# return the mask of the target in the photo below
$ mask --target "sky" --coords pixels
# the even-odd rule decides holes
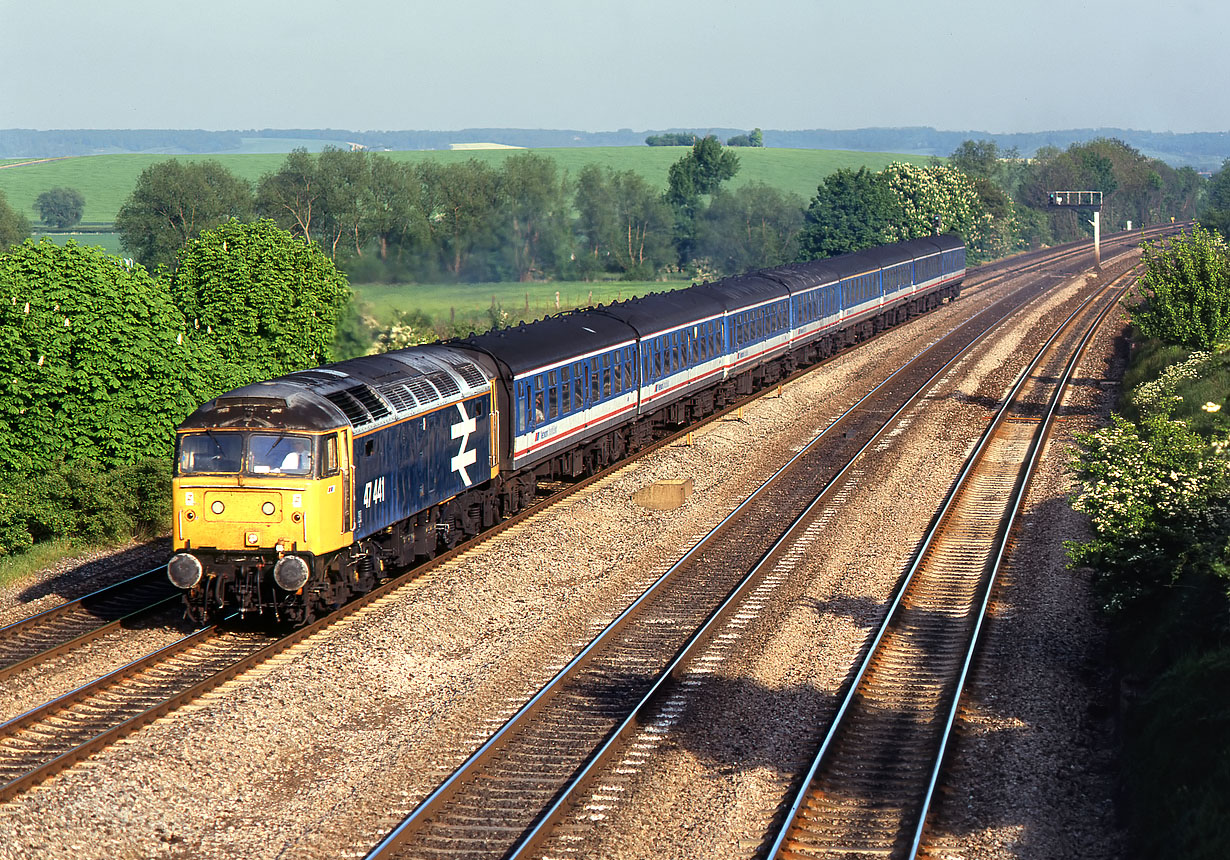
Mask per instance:
[[[0,0],[0,128],[120,128],[438,130],[487,127],[595,130],[689,128],[838,129],[915,126],[1000,133],[1103,127],[1182,132],[1230,130],[1230,4],[1220,0],[1020,0],[1011,3],[988,0],[623,0],[199,0]]]

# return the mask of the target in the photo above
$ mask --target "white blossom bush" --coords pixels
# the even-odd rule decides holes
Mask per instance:
[[[1077,438],[1082,448],[1071,464],[1081,485],[1071,499],[1073,509],[1089,515],[1093,536],[1092,540],[1066,543],[1072,563],[1095,568],[1106,608],[1113,612],[1131,607],[1189,574],[1226,576],[1227,546],[1226,524],[1230,511],[1230,460],[1226,438],[1209,440],[1164,413],[1146,414],[1139,427],[1116,415],[1109,426]]]
[[[1129,394],[1128,398],[1142,414],[1170,414],[1172,407],[1182,399],[1175,391],[1184,381],[1199,379],[1212,363],[1213,353],[1200,351],[1191,353],[1186,360],[1170,365],[1154,380],[1140,385]]]
[[[960,171],[946,166],[923,167],[895,161],[883,170],[882,174],[901,212],[901,218],[884,229],[886,241],[893,242],[929,236],[934,232],[934,217],[939,215],[943,232],[956,232],[964,237],[973,261],[1004,255],[1012,248],[1015,231],[1012,215],[999,224],[986,209],[972,179]]]

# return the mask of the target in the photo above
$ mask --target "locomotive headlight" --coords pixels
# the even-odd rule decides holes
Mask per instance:
[[[262,506],[262,512],[267,516],[272,516],[276,509],[274,503],[271,501],[266,501]]]
[[[167,567],[168,577],[172,584],[181,589],[189,589],[195,587],[201,580],[203,573],[202,563],[195,556],[186,553],[175,554],[169,562]]]
[[[216,500],[211,504],[211,509],[214,514],[218,515],[222,514],[225,509],[224,503],[220,500]]]
[[[277,585],[287,591],[293,592],[297,591],[305,585],[308,579],[310,571],[307,562],[298,556],[289,555],[280,559],[274,566],[274,578]]]

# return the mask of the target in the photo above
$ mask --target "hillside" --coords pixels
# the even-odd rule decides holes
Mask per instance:
[[[526,148],[642,147],[647,136],[667,131],[717,135],[722,141],[749,129],[709,128],[593,132],[565,129],[472,128],[448,131],[358,131],[334,129],[275,129],[216,131],[160,129],[90,129],[64,130],[0,129],[0,159],[116,154],[243,154],[285,152],[299,146],[315,152],[325,146],[347,147],[354,143],[377,151],[446,150],[457,144],[484,141]],[[1042,146],[1063,148],[1097,138],[1117,138],[1145,154],[1177,167],[1188,165],[1207,171],[1217,170],[1230,154],[1230,132],[1177,133],[1114,128],[1096,128],[1004,133],[981,130],[938,130],[930,127],[874,128],[852,129],[763,130],[765,144],[768,148],[845,150],[865,152],[903,152],[918,156],[951,154],[964,140],[994,140],[1001,150],[1014,148],[1029,158]]]

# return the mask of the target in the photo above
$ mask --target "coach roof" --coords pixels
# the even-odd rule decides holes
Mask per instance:
[[[459,346],[471,348],[492,356],[514,376],[596,352],[600,352],[634,340],[636,334],[627,324],[595,310],[568,312],[531,323],[472,336],[457,342]]]

